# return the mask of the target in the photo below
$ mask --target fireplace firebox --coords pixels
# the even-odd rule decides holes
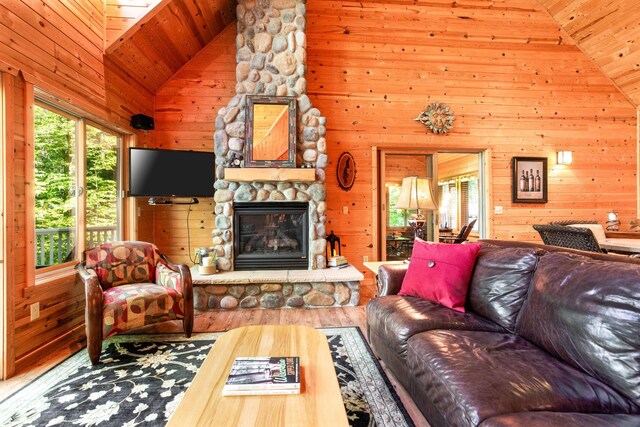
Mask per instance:
[[[308,202],[261,202],[259,203],[234,203],[234,270],[280,269],[293,270],[303,270],[309,268],[308,254],[309,229],[308,221]]]

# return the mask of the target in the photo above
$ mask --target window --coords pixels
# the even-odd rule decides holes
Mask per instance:
[[[479,212],[479,206],[478,177],[473,175],[462,175],[443,180],[439,182],[440,197],[440,224],[441,228],[449,228],[457,230],[471,221],[478,218]],[[477,221],[471,231],[477,232],[479,229],[479,225]]]
[[[90,248],[105,242],[113,241],[119,239],[119,200],[118,196],[119,188],[119,154],[120,137],[91,125],[87,125],[86,142],[86,224],[87,228],[85,244],[85,248]]]
[[[39,102],[34,108],[35,192],[35,246],[36,268],[47,267],[77,260],[84,249],[119,238],[119,154],[122,137],[95,124]]]

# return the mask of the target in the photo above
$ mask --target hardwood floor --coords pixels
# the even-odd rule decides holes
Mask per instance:
[[[205,332],[224,331],[246,325],[271,324],[296,324],[317,327],[358,326],[366,337],[366,323],[365,304],[361,300],[361,305],[354,307],[333,307],[327,308],[266,310],[266,309],[200,312],[196,312],[194,327],[194,332]],[[30,382],[83,347],[84,343],[76,343],[51,354],[37,364],[9,379],[0,383],[0,401]],[[429,426],[428,424],[406,393],[389,372],[385,369],[393,385],[417,427]],[[139,329],[135,333],[182,333],[182,322],[175,321]]]

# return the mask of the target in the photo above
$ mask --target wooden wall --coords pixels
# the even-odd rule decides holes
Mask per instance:
[[[410,3],[389,0],[360,3],[314,0],[307,2],[308,64],[308,93],[313,103],[327,118],[327,137],[330,162],[327,172],[328,229],[341,236],[345,255],[359,267],[363,255],[373,259],[372,216],[373,166],[372,147],[408,147],[476,151],[490,148],[491,206],[503,206],[504,214],[490,217],[491,238],[537,241],[538,237],[531,225],[556,219],[579,218],[605,220],[607,211],[616,208],[625,227],[636,215],[636,112],[631,105],[568,37],[535,0],[477,1],[462,8],[444,2]],[[211,148],[215,110],[225,105],[235,91],[234,28],[230,27],[158,92],[156,113],[158,146],[182,148]],[[549,204],[511,204],[511,159],[514,155],[549,158]],[[449,135],[434,135],[414,119],[428,103],[436,101],[448,104],[457,116]],[[357,167],[356,183],[349,193],[339,189],[335,175],[335,161],[344,150],[353,153]],[[574,163],[570,166],[555,165],[556,150],[574,150]],[[179,231],[185,222],[181,217],[173,226]]]
[[[8,230],[13,242],[5,261],[12,268],[10,281],[3,283],[9,299],[13,301],[15,314],[10,321],[8,344],[14,351],[9,356],[7,374],[33,363],[52,346],[79,340],[83,338],[84,304],[83,288],[78,282],[75,272],[64,274],[35,286],[33,264],[26,255],[32,248],[28,231],[33,225],[33,212],[30,208],[33,199],[28,154],[30,150],[32,127],[29,120],[35,86],[47,93],[49,100],[103,124],[107,124],[123,132],[130,132],[129,122],[131,114],[142,113],[151,115],[153,111],[153,95],[136,84],[120,69],[108,61],[103,60],[104,18],[104,3],[100,0],[48,0],[36,2],[24,0],[5,0],[0,5],[0,72],[4,72],[12,92],[10,106],[7,110],[7,121],[10,126],[14,158],[12,171],[2,178],[10,182],[15,191],[3,194],[13,207],[10,214],[14,219]],[[29,317],[29,304],[40,302],[40,318],[32,322]],[[152,135],[137,134],[132,140],[138,140],[140,144],[153,145]]]
[[[636,215],[636,111],[535,0],[480,0],[465,4],[442,2],[409,3],[395,0],[352,2],[312,0],[307,3],[308,61],[308,93],[313,103],[328,119],[327,138],[331,163],[327,170],[328,228],[341,237],[344,254],[358,267],[363,255],[373,259],[373,147],[490,150],[491,206],[503,206],[504,214],[489,218],[493,239],[538,240],[530,225],[555,219],[578,218],[604,220],[607,210],[616,209],[624,226]],[[156,132],[136,135],[140,145],[168,148],[212,150],[215,114],[233,96],[235,83],[235,24],[230,25],[164,85],[154,95],[136,83],[121,69],[103,57],[106,12],[103,0],[4,0],[0,5],[0,71],[10,74],[11,100],[10,122],[16,161],[10,177],[16,194],[6,194],[15,221],[10,226],[14,243],[5,260],[13,276],[6,289],[16,303],[12,337],[19,367],[30,363],[54,340],[81,332],[81,292],[73,276],[53,285],[34,286],[25,256],[28,245],[26,237],[28,188],[24,163],[29,101],[33,84],[63,103],[86,112],[90,117],[128,132],[129,116],[138,113],[156,116]],[[156,241],[163,250],[180,262],[187,260],[185,207],[151,207],[141,204],[138,237]],[[513,155],[549,157],[549,204],[511,204],[510,162]],[[431,134],[414,118],[432,101],[446,102],[456,114],[453,131],[447,136]],[[213,225],[212,202],[195,205],[190,214],[191,248],[209,245]],[[338,189],[334,163],[344,150],[353,153],[357,167],[356,185],[348,193]],[[570,166],[555,166],[555,151],[562,149],[574,150],[574,163]],[[28,304],[41,301],[42,321],[28,322]]]
[[[363,255],[373,256],[371,233],[372,146],[432,147],[438,149],[491,149],[491,206],[504,206],[504,215],[489,217],[493,238],[529,241],[539,240],[531,225],[559,218],[585,218],[605,221],[607,211],[615,207],[625,225],[636,216],[636,150],[634,109],[534,0],[478,1],[460,8],[444,3],[410,4],[392,1],[373,1],[360,4],[317,0],[308,3],[308,92],[315,106],[327,116],[329,157],[334,162],[343,150],[355,155],[358,172],[355,187],[349,192],[340,191],[330,170],[327,174],[328,225],[347,242],[346,255],[357,263]],[[515,156],[549,157],[549,204],[511,204],[511,158]],[[422,124],[412,120],[429,102],[445,102],[456,114],[453,131],[446,136],[430,134]],[[574,163],[570,166],[555,166],[554,155],[560,149],[574,150]],[[343,205],[350,205],[350,214],[341,214]]]
[[[235,46],[236,26],[235,22],[228,26],[194,58],[156,92],[156,102],[155,117],[156,123],[155,140],[156,148],[213,151],[214,122],[219,109],[226,106],[235,93]],[[177,262],[189,262],[189,255],[193,253],[196,247],[212,245],[211,232],[214,228],[213,199],[200,199],[200,204],[193,207],[189,217],[189,232],[191,239],[191,249],[190,254],[187,239],[187,217],[188,207],[175,205],[169,206],[157,206],[155,214],[155,241],[164,248],[171,259]]]

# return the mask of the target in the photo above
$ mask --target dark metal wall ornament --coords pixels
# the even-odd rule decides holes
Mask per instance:
[[[346,191],[350,190],[354,184],[356,176],[356,166],[355,161],[352,155],[348,152],[343,152],[340,156],[338,160],[337,167],[337,178],[338,184],[340,188]]]
[[[453,127],[453,122],[456,118],[450,108],[446,105],[438,102],[434,102],[426,107],[424,111],[419,114],[414,120],[422,123],[435,134],[447,134]]]

